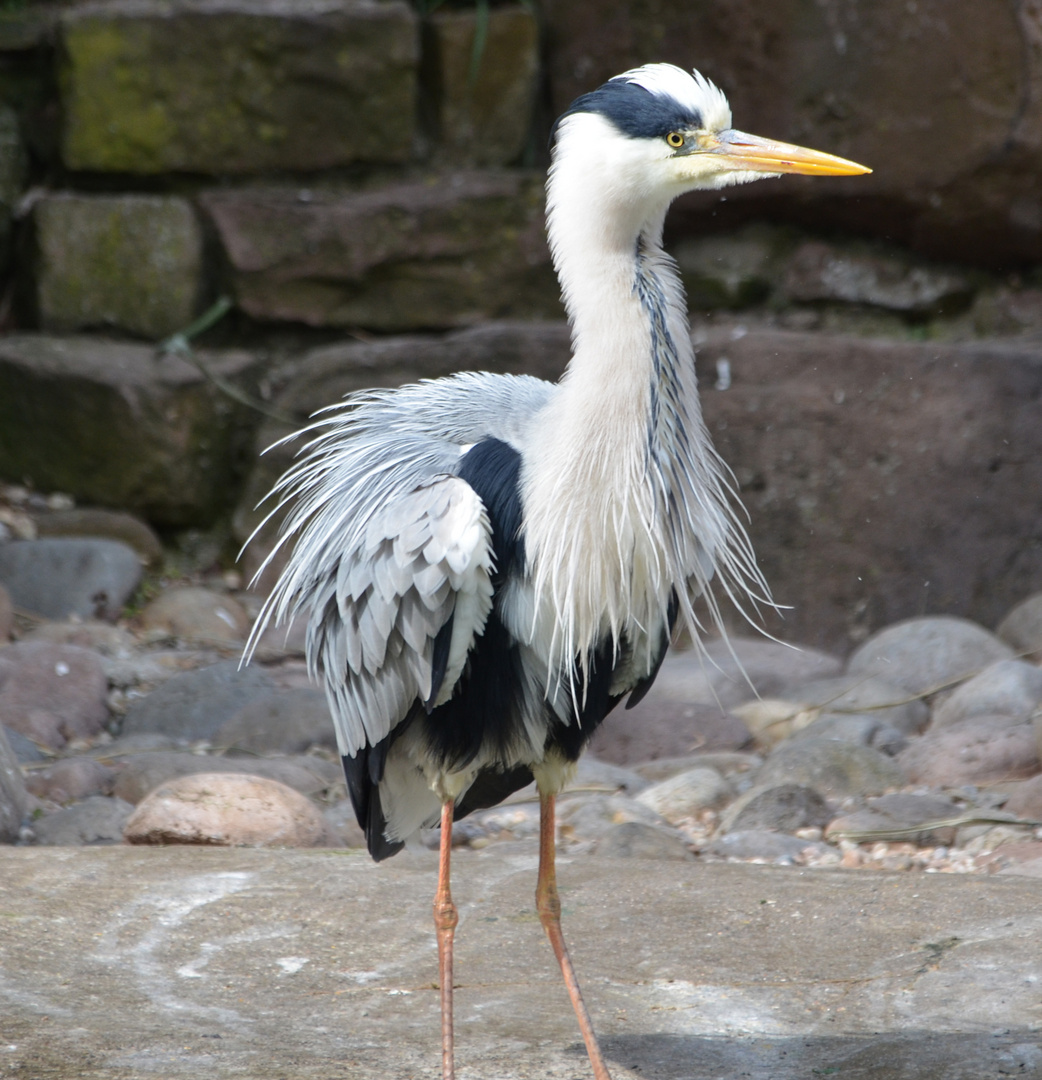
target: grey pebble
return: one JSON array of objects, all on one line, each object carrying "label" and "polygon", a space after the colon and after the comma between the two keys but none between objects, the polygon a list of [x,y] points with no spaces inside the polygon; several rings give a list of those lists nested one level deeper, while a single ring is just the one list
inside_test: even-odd
[{"label": "grey pebble", "polygon": [[790,685],[780,696],[805,707],[821,708],[822,716],[829,715],[862,714],[870,716],[907,734],[919,733],[929,721],[929,709],[923,701],[909,698],[908,691],[884,679],[857,672],[850,673]]},{"label": "grey pebble", "polygon": [[905,784],[904,774],[895,760],[870,747],[828,739],[814,738],[780,744],[753,777],[753,783],[760,788],[788,782],[807,785],[825,796],[838,797],[876,795]]},{"label": "grey pebble", "polygon": [[6,736],[4,727],[0,725],[0,843],[11,843],[17,840],[28,802],[28,798],[19,762]]},{"label": "grey pebble", "polygon": [[648,807],[672,823],[693,816],[703,809],[715,809],[730,801],[734,795],[733,787],[714,768],[700,767],[680,773],[647,788],[636,796],[636,801]]},{"label": "grey pebble", "polygon": [[1005,715],[1026,721],[1042,700],[1042,668],[1020,660],[1003,660],[993,664],[955,689],[953,693],[933,709],[930,729],[935,729],[978,716]]},{"label": "grey pebble", "polygon": [[952,616],[925,616],[892,624],[873,635],[851,655],[847,665],[847,674],[874,675],[903,688],[913,694],[934,694],[955,681],[968,679],[995,661],[1013,658],[1013,650],[996,636],[970,620]]},{"label": "grey pebble", "polygon": [[54,619],[64,619],[71,615],[115,621],[140,581],[142,572],[141,562],[136,552],[126,544],[114,540],[49,538],[0,544],[0,580],[8,590],[15,606]]},{"label": "grey pebble", "polygon": [[135,808],[121,799],[102,796],[91,796],[69,807],[39,818],[32,825],[36,844],[43,846],[121,844],[124,825]]},{"label": "grey pebble", "polygon": [[799,829],[825,826],[831,816],[824,798],[813,788],[793,783],[783,783],[775,785],[758,786],[743,794],[727,808],[721,816],[718,833],[724,833],[754,830],[766,830],[782,832],[794,832]]},{"label": "grey pebble", "polygon": [[132,702],[123,721],[122,734],[156,732],[191,741],[213,739],[221,726],[247,704],[274,691],[274,684],[267,674],[256,666],[240,669],[236,661],[225,661],[210,666],[176,674],[148,695]]},{"label": "grey pebble", "polygon": [[645,858],[690,861],[694,856],[682,838],[675,832],[636,821],[631,821],[610,826],[599,838],[593,848],[597,855],[621,858]]},{"label": "grey pebble", "polygon": [[233,751],[249,751],[255,753],[300,753],[312,746],[337,747],[333,722],[324,693],[314,689],[297,689],[267,693],[248,702],[218,728],[213,738],[214,745]]},{"label": "grey pebble", "polygon": [[704,851],[717,856],[741,859],[760,859],[786,863],[804,860],[808,851],[820,857],[835,855],[835,861],[840,860],[837,852],[828,845],[817,841],[809,841],[783,833],[764,830],[745,830],[726,834],[714,839]]},{"label": "grey pebble", "polygon": [[885,722],[873,714],[842,714],[825,712],[805,727],[794,730],[788,739],[793,742],[819,738],[868,746],[892,757],[908,746],[908,740],[902,731]]}]

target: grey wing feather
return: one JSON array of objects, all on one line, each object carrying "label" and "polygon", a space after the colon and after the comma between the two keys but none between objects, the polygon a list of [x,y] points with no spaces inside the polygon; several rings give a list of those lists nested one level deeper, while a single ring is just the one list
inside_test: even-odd
[{"label": "grey wing feather", "polygon": [[[514,441],[555,390],[552,385],[528,377],[467,375],[359,395],[323,415],[307,431],[313,434],[299,461],[274,488],[280,500],[272,514],[291,504],[282,537],[260,572],[287,542],[294,541],[286,566],[260,614],[247,647],[247,659],[268,623],[282,624],[299,614],[307,614],[306,649],[310,673],[323,680],[334,717],[341,752],[351,756],[386,737],[418,701],[440,704],[449,698],[492,607],[492,534],[484,505],[470,486],[455,475],[465,446],[492,435]],[[431,687],[434,640],[451,619],[452,625],[446,668],[440,687]]]}]

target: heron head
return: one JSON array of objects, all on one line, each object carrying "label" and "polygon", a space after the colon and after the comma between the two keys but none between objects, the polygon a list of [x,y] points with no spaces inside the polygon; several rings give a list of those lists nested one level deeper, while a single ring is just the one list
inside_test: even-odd
[{"label": "heron head", "polygon": [[555,166],[564,159],[585,158],[586,169],[605,169],[617,188],[629,187],[637,197],[663,197],[668,201],[687,190],[718,188],[787,173],[815,175],[853,175],[871,172],[865,166],[828,154],[747,134],[731,127],[731,112],[723,92],[697,72],[689,73],[671,64],[656,63],[627,71],[575,101],[559,120],[555,128]]}]

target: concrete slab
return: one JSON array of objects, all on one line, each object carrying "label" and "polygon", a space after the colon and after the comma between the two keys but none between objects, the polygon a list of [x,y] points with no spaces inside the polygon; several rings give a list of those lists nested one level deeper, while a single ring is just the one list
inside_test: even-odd
[{"label": "concrete slab", "polygon": [[[0,859],[0,1077],[34,1080],[212,1077],[377,1080],[439,1077],[436,953],[430,916],[434,855],[408,853],[378,867],[358,852],[115,848],[4,849]],[[1042,911],[1036,880],[787,869],[738,865],[600,859],[585,855],[560,860],[565,930],[615,1077],[676,1080],[746,1077],[769,1080],[835,1075],[845,1080],[979,1080],[1042,1075]],[[535,847],[524,842],[457,852],[453,881],[462,916],[457,936],[457,1058],[460,1080],[586,1080],[590,1075],[568,1002],[534,911]]]}]

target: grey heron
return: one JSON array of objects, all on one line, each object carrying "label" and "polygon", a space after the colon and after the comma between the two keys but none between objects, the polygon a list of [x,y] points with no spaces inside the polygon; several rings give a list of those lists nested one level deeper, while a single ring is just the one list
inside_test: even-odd
[{"label": "grey heron", "polygon": [[434,905],[441,999],[443,1076],[453,1078],[452,947],[457,914],[449,888],[452,822],[535,781],[541,813],[536,907],[562,971],[597,1080],[609,1078],[562,936],[555,873],[555,801],[597,725],[622,698],[635,705],[652,684],[678,619],[699,637],[694,599],[711,596],[710,580],[741,603],[767,595],[747,537],[734,511],[726,473],[702,422],[685,302],[677,269],[661,245],[666,210],[677,195],[785,174],[854,175],[871,171],[848,160],[734,131],[725,95],[707,79],[666,63],[629,70],[575,101],[555,125],[547,194],[548,239],[572,332],[573,354],[560,383],[478,372],[354,395],[315,418],[300,460],[275,487],[280,507],[290,506],[280,542],[293,548],[253,632],[305,615],[307,663],[328,695],[352,804],[374,859],[388,858],[421,829],[441,823],[439,876]]}]

